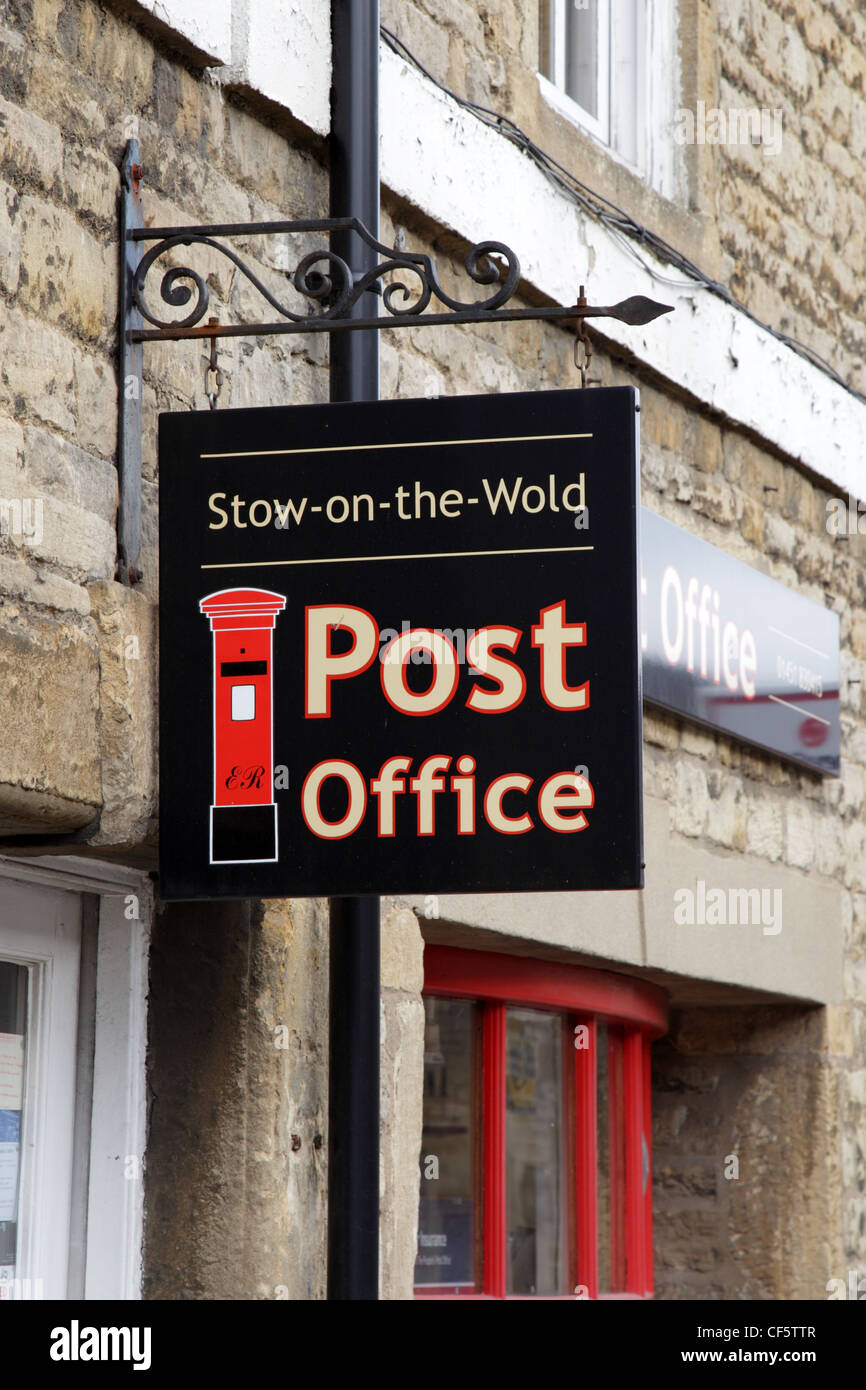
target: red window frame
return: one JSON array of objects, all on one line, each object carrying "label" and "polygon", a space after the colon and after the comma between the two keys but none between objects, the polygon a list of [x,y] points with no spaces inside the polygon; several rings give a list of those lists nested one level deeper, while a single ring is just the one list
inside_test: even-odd
[{"label": "red window frame", "polygon": [[[482,1285],[480,1290],[416,1286],[416,1298],[504,1299],[506,1295],[506,1010],[509,1005],[546,1009],[566,1015],[588,1028],[588,1047],[573,1049],[574,1085],[572,1171],[578,1296],[610,1299],[649,1298],[653,1295],[650,1043],[668,1030],[668,998],[658,987],[607,971],[470,949],[427,944],[424,956],[425,994],[478,1001],[482,1007],[482,1175],[483,1229]],[[624,1127],[610,1166],[624,1168],[625,1228],[613,1242],[622,1253],[621,1292],[599,1294],[597,1202],[597,1056],[598,1024],[608,1024],[610,1056],[622,1053],[617,1069],[624,1093]]]}]

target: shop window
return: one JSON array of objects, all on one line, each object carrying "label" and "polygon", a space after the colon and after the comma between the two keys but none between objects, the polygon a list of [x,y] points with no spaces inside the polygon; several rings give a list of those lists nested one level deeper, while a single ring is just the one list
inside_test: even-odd
[{"label": "shop window", "polygon": [[20,1161],[22,1106],[23,1108],[27,1004],[27,970],[11,962],[0,960],[0,1290],[14,1280],[16,1254],[18,1214],[18,1186]]},{"label": "shop window", "polygon": [[650,1042],[666,1030],[666,997],[652,986],[607,972],[429,944],[425,951],[425,1018],[424,1089],[418,1246],[415,1279],[417,1296],[496,1298],[645,1298],[652,1294]]},{"label": "shop window", "polygon": [[674,0],[540,0],[539,72],[542,91],[547,100],[667,196],[672,196],[674,151],[672,136],[674,81],[672,56],[676,49]]},{"label": "shop window", "polygon": [[146,1112],[144,1091],[146,956],[143,914],[147,886],[136,873],[112,866],[95,866],[59,856],[47,865],[38,859],[0,864],[0,1301],[139,1298],[142,1202],[141,1177]]}]

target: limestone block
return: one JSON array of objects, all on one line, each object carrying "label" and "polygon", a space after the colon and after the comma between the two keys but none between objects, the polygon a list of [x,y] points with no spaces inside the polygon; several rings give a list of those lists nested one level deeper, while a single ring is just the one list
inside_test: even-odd
[{"label": "limestone block", "polygon": [[664,449],[682,453],[685,448],[685,413],[679,404],[658,391],[642,386],[641,391],[641,417],[640,422],[642,443],[646,441],[653,443]]},{"label": "limestone block", "polygon": [[439,22],[412,4],[406,4],[404,0],[385,0],[381,7],[381,22],[401,39],[425,67],[442,81],[449,71],[449,35]]},{"label": "limestone block", "polygon": [[0,456],[0,495],[6,497],[19,496],[29,500],[39,522],[38,533],[20,542],[38,558],[63,567],[80,578],[105,577],[113,573],[116,553],[115,519],[117,500],[117,474],[112,464],[95,458],[47,431],[30,427],[24,431],[23,468],[13,471]]},{"label": "limestone block", "polygon": [[676,776],[676,797],[673,811],[675,828],[684,835],[694,837],[700,836],[705,830],[709,809],[709,799],[706,775],[703,769],[690,761],[681,760],[677,763]]},{"label": "limestone block", "polygon": [[645,439],[642,433],[641,444],[641,470],[643,501],[647,505],[647,489],[654,493],[664,493],[667,482],[667,473],[670,457],[667,452],[654,443]]},{"label": "limestone block", "polygon": [[[484,31],[481,17],[476,13],[474,7],[465,5],[459,0],[423,0],[423,7],[438,25],[451,29],[458,34],[467,46],[474,46],[480,50],[484,43]],[[493,15],[488,10],[486,18],[489,24]],[[510,32],[510,37],[515,37],[513,26]]]},{"label": "limestone block", "polygon": [[847,998],[858,1003],[866,1000],[866,960],[858,959],[848,959],[844,965],[844,978],[845,990]]},{"label": "limestone block", "polygon": [[234,407],[261,405],[263,398],[270,404],[290,404],[292,400],[292,356],[287,346],[278,339],[276,348],[254,346],[251,342],[244,344],[239,351],[237,362],[228,384],[229,404]]},{"label": "limestone block", "polygon": [[797,537],[793,527],[774,511],[768,509],[765,513],[764,539],[765,549],[768,554],[789,559],[793,558]]},{"label": "limestone block", "polygon": [[680,740],[680,725],[673,717],[664,712],[648,706],[644,711],[643,728],[643,736],[646,743],[670,750],[678,748]]},{"label": "limestone block", "polygon": [[81,214],[86,214],[113,232],[115,231],[120,174],[119,168],[100,151],[93,147],[71,144],[64,149],[63,163],[64,201],[66,205]]},{"label": "limestone block", "polygon": [[117,443],[117,380],[114,360],[74,348],[74,385],[77,414],[76,442],[84,449],[110,459],[115,458]]},{"label": "limestone block", "polygon": [[740,520],[740,530],[744,539],[752,545],[760,546],[763,540],[764,516],[762,506],[752,498],[740,494],[740,503],[742,510]]},{"label": "limestone block", "polygon": [[434,368],[429,361],[412,354],[401,355],[398,382],[398,396],[404,398],[430,398],[446,394],[446,383],[443,375]]},{"label": "limestone block", "polygon": [[0,97],[0,169],[12,183],[19,186],[23,183],[35,184],[46,191],[51,191],[56,181],[60,179],[62,166],[62,141],[60,132],[54,125],[31,110]]},{"label": "limestone block", "polygon": [[749,803],[746,815],[746,850],[774,862],[782,858],[784,838],[783,816],[781,808],[769,798],[753,799]]},{"label": "limestone block", "polygon": [[651,746],[644,744],[644,794],[658,799],[672,805],[675,797],[675,769],[671,759]]},{"label": "limestone block", "polygon": [[814,860],[813,817],[807,809],[796,802],[787,805],[785,809],[786,835],[786,861],[795,867],[809,868]]},{"label": "limestone block", "polygon": [[706,833],[709,839],[718,843],[729,849],[740,850],[746,848],[747,802],[742,783],[716,772],[718,791],[710,780],[710,799]]},{"label": "limestone block", "polygon": [[17,291],[20,267],[20,232],[17,221],[19,202],[18,194],[13,187],[0,181],[0,289],[13,296]]},{"label": "limestone block", "polygon": [[89,591],[93,615],[99,634],[100,671],[99,690],[99,730],[102,813],[99,829],[91,840],[92,845],[137,845],[153,837],[157,790],[156,757],[156,613],[153,605],[146,597],[117,583],[104,580],[91,585]]},{"label": "limestone block", "polygon": [[0,556],[0,593],[6,598],[17,598],[25,600],[27,604],[43,607],[63,613],[72,613],[87,617],[90,612],[90,602],[86,588],[51,572],[49,568],[37,564],[25,550],[20,559]]},{"label": "limestone block", "polygon": [[797,1059],[784,1066],[758,1071],[740,1099],[734,1119],[741,1136],[741,1181],[731,1184],[729,1230],[749,1233],[749,1239],[738,1242],[736,1256],[740,1271],[740,1298],[806,1299],[833,1274],[833,1237],[839,1226],[834,1206],[838,1203],[838,1164],[823,1139],[833,1122],[833,1070],[825,1064]]},{"label": "limestone block", "polygon": [[19,302],[33,313],[48,320],[74,329],[93,341],[100,336],[103,326],[103,303],[106,265],[102,247],[71,214],[29,195],[22,198],[19,215],[21,243],[21,285],[19,291]]},{"label": "limestone block", "polygon": [[850,1009],[846,1006],[830,1005],[826,1011],[827,1015],[828,1043],[830,1052],[837,1056],[848,1058],[853,1057],[853,1035]]},{"label": "limestone block", "polygon": [[815,846],[815,865],[818,872],[824,876],[832,878],[837,876],[842,868],[845,858],[845,841],[842,824],[835,815],[815,816],[813,827]]},{"label": "limestone block", "polygon": [[0,824],[7,833],[74,829],[92,822],[101,801],[98,719],[99,654],[93,634],[76,625],[42,611],[36,613],[7,598],[0,605],[0,688],[3,692],[3,735],[0,739]]},{"label": "limestone block", "polygon": [[381,1244],[380,1263],[381,1297],[391,1300],[411,1300],[416,1250],[423,1096],[424,1010],[420,994],[408,997],[403,991],[383,990],[381,1007],[382,1031],[380,1120],[381,1130],[380,1159]]},{"label": "limestone block", "polygon": [[711,731],[684,721],[682,727],[680,742],[684,751],[705,759],[711,758],[715,755],[717,743],[717,735]]},{"label": "limestone block", "polygon": [[423,987],[423,941],[417,917],[411,909],[399,905],[395,900],[386,898],[382,903],[381,944],[381,987],[411,992],[420,993]]},{"label": "limestone block", "polygon": [[0,301],[0,403],[13,408],[15,415],[25,415],[72,434],[75,427],[74,372],[72,348],[68,339],[53,329],[13,309],[8,309]]}]

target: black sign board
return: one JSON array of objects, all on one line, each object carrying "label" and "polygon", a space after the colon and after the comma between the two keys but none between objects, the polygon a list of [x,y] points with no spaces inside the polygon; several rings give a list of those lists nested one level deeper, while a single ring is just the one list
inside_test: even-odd
[{"label": "black sign board", "polygon": [[839,617],[833,613],[644,508],[641,515],[643,693],[646,699],[828,775],[840,775],[839,684]]},{"label": "black sign board", "polygon": [[166,899],[264,896],[636,888],[642,885],[641,708],[638,627],[636,393],[630,388],[162,415],[160,422],[161,824],[160,891]]}]

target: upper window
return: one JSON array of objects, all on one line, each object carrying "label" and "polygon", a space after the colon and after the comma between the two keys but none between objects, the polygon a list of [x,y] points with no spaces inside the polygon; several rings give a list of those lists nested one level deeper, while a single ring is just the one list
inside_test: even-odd
[{"label": "upper window", "polygon": [[620,976],[547,962],[430,945],[425,948],[425,1066],[416,1293],[449,1297],[647,1297],[651,1292],[650,1101],[650,1039],[666,1029],[666,1007],[660,990]]},{"label": "upper window", "polygon": [[600,141],[667,197],[673,194],[675,146],[672,137],[675,44],[673,0],[540,0],[540,40],[539,67],[543,92],[556,107]]}]

